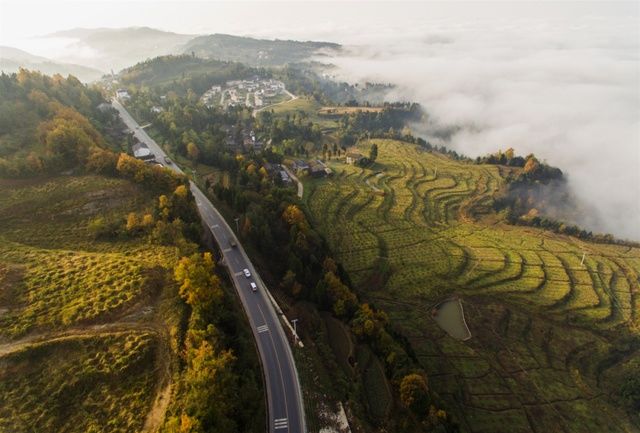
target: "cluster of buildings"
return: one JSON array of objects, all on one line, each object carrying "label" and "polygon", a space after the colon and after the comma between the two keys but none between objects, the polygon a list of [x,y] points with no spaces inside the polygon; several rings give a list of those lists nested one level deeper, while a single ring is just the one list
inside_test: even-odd
[{"label": "cluster of buildings", "polygon": [[273,164],[267,162],[263,165],[270,177],[279,179],[284,185],[288,185],[292,184],[293,180],[292,179],[284,168],[281,164]]},{"label": "cluster of buildings", "polygon": [[217,105],[221,98],[222,86],[218,85],[214,85],[201,96],[201,102],[207,106],[212,106]]},{"label": "cluster of buildings", "polygon": [[262,79],[255,76],[253,79],[237,80],[228,81],[223,85],[214,85],[202,95],[201,100],[206,106],[214,106],[218,105],[226,107],[242,105],[254,108],[258,108],[269,103],[269,99],[277,96],[284,92],[285,88],[284,84],[280,81],[272,79]]},{"label": "cluster of buildings", "polygon": [[264,149],[265,143],[257,137],[253,130],[242,129],[240,132],[234,127],[229,126],[224,128],[226,132],[226,148],[235,153],[246,153],[250,152],[259,153]]}]

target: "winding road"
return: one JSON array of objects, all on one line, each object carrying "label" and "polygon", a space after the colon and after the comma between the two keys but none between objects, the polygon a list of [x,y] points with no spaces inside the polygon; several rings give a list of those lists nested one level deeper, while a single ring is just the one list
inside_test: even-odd
[{"label": "winding road", "polygon": [[[306,433],[303,400],[298,376],[291,348],[279,319],[279,315],[286,321],[248,257],[242,246],[225,220],[205,195],[194,183],[190,181],[190,189],[195,199],[199,213],[221,248],[223,258],[248,318],[256,343],[260,358],[264,376],[267,399],[269,424],[267,429],[271,433]],[[165,163],[166,154],[160,147],[138,124],[122,105],[114,98],[111,105],[119,112],[121,118],[138,140],[146,144],[159,162],[178,173],[185,174],[174,162],[170,164]],[[251,281],[257,285],[257,291],[253,292],[250,286]],[[247,268],[252,276],[246,277],[243,272]]]}]

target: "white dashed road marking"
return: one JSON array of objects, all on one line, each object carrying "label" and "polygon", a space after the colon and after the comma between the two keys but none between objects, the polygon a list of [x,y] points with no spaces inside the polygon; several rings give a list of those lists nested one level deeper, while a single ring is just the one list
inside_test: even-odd
[{"label": "white dashed road marking", "polygon": [[267,325],[266,324],[258,327],[257,328],[258,333],[268,332],[269,329]]},{"label": "white dashed road marking", "polygon": [[280,418],[282,419],[278,419],[274,420],[274,429],[281,429],[286,428],[288,427],[288,423],[287,418]]}]

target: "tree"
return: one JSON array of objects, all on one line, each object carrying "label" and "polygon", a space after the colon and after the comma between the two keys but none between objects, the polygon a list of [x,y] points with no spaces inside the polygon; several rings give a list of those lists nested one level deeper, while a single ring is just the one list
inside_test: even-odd
[{"label": "tree", "polygon": [[73,122],[65,119],[58,118],[44,128],[44,143],[48,151],[55,156],[60,156],[65,165],[70,166],[85,160],[88,155],[90,147],[93,145],[91,138],[83,129]]},{"label": "tree", "polygon": [[92,150],[85,164],[85,168],[88,172],[107,175],[113,175],[116,173],[116,169],[118,158],[118,154],[96,147],[92,149]]},{"label": "tree", "polygon": [[297,297],[301,292],[303,287],[300,283],[295,280],[296,275],[292,270],[288,270],[282,279],[281,284],[282,287],[290,292],[292,296]]},{"label": "tree", "polygon": [[353,331],[355,335],[361,338],[374,338],[378,336],[380,331],[388,321],[388,319],[385,313],[381,311],[375,311],[367,303],[359,305],[351,325]]},{"label": "tree", "polygon": [[373,164],[376,160],[378,155],[378,146],[375,142],[371,147],[369,155],[369,159]]},{"label": "tree", "polygon": [[357,299],[354,293],[352,293],[346,285],[332,272],[327,272],[324,276],[324,283],[326,286],[326,292],[330,300],[331,300],[334,312],[337,316],[342,317],[349,316],[355,309],[357,305]]},{"label": "tree", "polygon": [[[237,391],[237,381],[232,369],[236,359],[230,350],[217,350],[217,330],[210,324],[206,329],[192,329],[187,332],[185,344],[185,355],[187,367],[184,377],[185,393],[181,399],[183,407],[183,414],[194,418],[194,423],[197,427],[201,424],[207,426],[206,431],[218,432],[237,431],[234,420],[229,416],[233,393]],[[203,430],[185,430],[191,432],[199,432]]]},{"label": "tree", "polygon": [[537,159],[534,155],[529,155],[524,166],[524,173],[531,173],[536,171],[540,165]]},{"label": "tree", "polygon": [[296,226],[300,228],[306,225],[306,219],[304,214],[297,205],[292,204],[288,205],[284,212],[283,211],[282,217],[289,225]]},{"label": "tree", "polygon": [[186,303],[190,305],[194,308],[203,308],[208,307],[212,303],[221,301],[222,295],[222,291],[219,279],[213,272],[215,264],[211,253],[207,252],[201,255],[195,254],[189,257],[182,257],[179,261],[174,270],[174,278],[176,282],[180,284],[179,293]]},{"label": "tree", "polygon": [[508,161],[512,160],[515,156],[515,153],[513,148],[509,148],[505,151],[505,155],[507,159],[507,161]]},{"label": "tree", "polygon": [[244,237],[248,237],[250,234],[252,229],[252,225],[251,220],[249,217],[245,216],[243,219],[243,223],[241,229],[241,235]]},{"label": "tree", "polygon": [[197,161],[199,157],[200,153],[200,151],[198,147],[195,143],[191,142],[189,142],[186,149],[188,158],[193,161]]},{"label": "tree", "polygon": [[416,413],[421,413],[425,409],[428,402],[428,388],[426,379],[424,375],[415,373],[411,373],[403,377],[400,383],[400,397],[402,404],[406,407],[411,409]]},{"label": "tree", "polygon": [[323,270],[326,272],[331,272],[335,274],[337,273],[337,265],[335,261],[335,260],[330,257],[326,257],[323,262]]},{"label": "tree", "polygon": [[137,183],[144,184],[152,188],[160,189],[166,191],[172,190],[182,183],[184,178],[165,168],[146,164],[142,161],[125,154],[121,153],[118,157],[116,168],[117,173],[123,177],[132,180]]},{"label": "tree", "polygon": [[31,173],[41,173],[44,169],[44,164],[42,160],[38,155],[31,151],[26,158],[26,164]]},{"label": "tree", "polygon": [[147,229],[153,226],[155,221],[154,220],[153,215],[149,214],[145,214],[142,219],[141,224],[141,226],[145,229]]},{"label": "tree", "polygon": [[132,212],[130,213],[129,213],[127,217],[126,230],[129,233],[133,233],[139,229],[139,222],[136,213]]}]

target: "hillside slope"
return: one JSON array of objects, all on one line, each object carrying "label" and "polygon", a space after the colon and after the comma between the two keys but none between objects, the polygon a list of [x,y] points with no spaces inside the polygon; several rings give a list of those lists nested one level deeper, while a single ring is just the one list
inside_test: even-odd
[{"label": "hillside slope", "polygon": [[[54,33],[47,36],[54,38],[67,38],[74,41],[65,51],[67,55],[56,60],[75,63],[94,68],[107,72],[116,71],[144,60],[158,56],[174,53],[179,53],[182,45],[194,37],[193,36],[163,31],[146,27],[121,28],[73,29]],[[92,56],[85,56],[88,51]]]},{"label": "hillside slope", "polygon": [[[408,339],[429,376],[430,386],[447,400],[448,410],[453,410],[464,431],[487,432],[584,431],[617,432],[633,431],[633,420],[623,414],[627,408],[633,414],[634,398],[626,399],[620,388],[640,371],[636,358],[640,345],[638,329],[640,250],[633,247],[591,243],[541,230],[507,225],[493,212],[492,205],[505,186],[505,167],[457,162],[440,154],[425,152],[415,145],[389,140],[371,140],[379,145],[378,160],[371,170],[334,162],[335,177],[328,180],[308,180],[305,186],[307,207],[364,300],[386,310],[392,321]],[[432,319],[434,305],[453,295],[461,297],[472,338],[462,342],[448,336]]]},{"label": "hillside slope", "polygon": [[128,86],[132,85],[154,87],[162,91],[171,91],[186,94],[188,90],[193,90],[198,96],[215,84],[223,84],[229,80],[247,78],[258,71],[238,63],[216,60],[201,59],[190,55],[168,55],[154,58],[137,64],[125,69],[119,74],[122,84]]},{"label": "hillside slope", "polygon": [[96,240],[90,228],[91,222],[103,214],[123,222],[129,212],[144,212],[153,207],[153,198],[130,182],[96,176],[66,177],[18,181],[1,180],[0,187],[4,192],[0,198],[0,309],[0,351],[2,362],[0,370],[0,426],[9,431],[141,431],[157,391],[169,381],[169,366],[173,362],[168,347],[169,324],[179,319],[174,311],[173,318],[160,316],[162,310],[171,306],[162,297],[175,290],[168,275],[179,254],[175,247],[149,244],[145,239]]},{"label": "hillside slope", "polygon": [[103,75],[102,72],[96,69],[76,64],[56,62],[43,57],[33,55],[27,52],[12,47],[0,46],[0,71],[7,73],[17,72],[21,68],[40,71],[41,73],[49,75],[59,74],[65,76],[72,75],[84,82],[90,82],[98,79]]},{"label": "hillside slope", "polygon": [[201,242],[201,222],[185,179],[161,167],[113,151],[130,147],[127,136],[106,133],[121,130],[101,94],[82,85],[74,78],[48,77],[24,70],[17,74],[0,76],[1,113],[0,158],[0,431],[128,432],[176,431],[185,424],[208,432],[264,431],[264,399],[249,398],[262,394],[259,365],[248,327],[214,259]]}]

